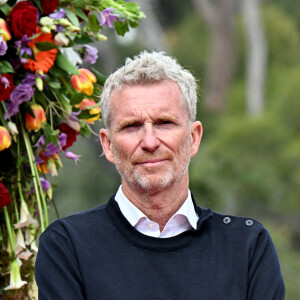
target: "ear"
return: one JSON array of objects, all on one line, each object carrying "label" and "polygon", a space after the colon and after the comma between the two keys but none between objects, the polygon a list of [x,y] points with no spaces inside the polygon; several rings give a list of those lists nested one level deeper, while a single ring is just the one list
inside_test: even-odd
[{"label": "ear", "polygon": [[109,161],[112,163],[114,163],[114,156],[113,154],[111,142],[108,131],[107,129],[101,129],[100,132],[100,140],[103,150],[104,153],[108,161]]},{"label": "ear", "polygon": [[193,157],[198,151],[199,147],[202,137],[203,130],[202,125],[200,121],[195,121],[197,122],[193,122],[191,128],[191,157]]}]

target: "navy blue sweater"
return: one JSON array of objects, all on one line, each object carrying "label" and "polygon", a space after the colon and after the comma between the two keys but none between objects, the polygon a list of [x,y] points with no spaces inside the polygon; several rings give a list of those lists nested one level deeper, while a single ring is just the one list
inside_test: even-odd
[{"label": "navy blue sweater", "polygon": [[284,299],[285,290],[277,255],[270,237],[265,228],[258,222],[239,217],[226,216],[195,206],[199,218],[197,229],[188,231],[174,237],[163,239],[150,237],[142,234],[133,228],[120,211],[113,197],[106,204],[94,209],[58,220],[51,224],[41,236],[35,271],[36,279],[39,289],[39,300],[57,300],[142,299],[185,299],[259,300]]}]

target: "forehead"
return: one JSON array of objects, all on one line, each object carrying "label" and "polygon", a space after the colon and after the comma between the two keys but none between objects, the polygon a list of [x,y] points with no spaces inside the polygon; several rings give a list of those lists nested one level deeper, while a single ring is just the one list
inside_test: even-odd
[{"label": "forehead", "polygon": [[146,84],[124,85],[120,91],[113,91],[111,95],[110,104],[111,116],[111,120],[118,118],[131,117],[141,114],[151,114],[168,113],[178,115],[187,115],[187,109],[178,84],[170,80],[166,80],[156,83]]}]

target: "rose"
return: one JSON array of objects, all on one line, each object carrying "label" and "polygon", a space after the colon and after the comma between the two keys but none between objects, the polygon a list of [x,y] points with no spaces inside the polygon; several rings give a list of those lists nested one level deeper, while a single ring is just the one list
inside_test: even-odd
[{"label": "rose", "polygon": [[0,78],[0,102],[4,100],[8,100],[10,97],[11,92],[13,91],[15,87],[13,83],[13,75],[11,74],[2,74]]},{"label": "rose", "polygon": [[62,148],[62,150],[65,150],[71,146],[76,140],[77,136],[79,133],[70,127],[65,123],[63,123],[59,125],[59,129],[61,133],[65,133],[67,135],[67,139],[66,143]]},{"label": "rose", "polygon": [[5,206],[9,205],[11,202],[11,200],[9,192],[5,185],[1,182],[0,183],[0,209],[4,207]]},{"label": "rose", "polygon": [[43,11],[46,15],[48,15],[53,12],[56,8],[58,4],[59,0],[42,0],[41,3]]},{"label": "rose", "polygon": [[22,38],[26,33],[28,37],[29,36],[30,36],[35,32],[37,24],[38,10],[37,8],[26,1],[21,1],[23,2],[18,2],[13,8],[8,17],[8,19],[10,23],[12,31],[16,38]]}]

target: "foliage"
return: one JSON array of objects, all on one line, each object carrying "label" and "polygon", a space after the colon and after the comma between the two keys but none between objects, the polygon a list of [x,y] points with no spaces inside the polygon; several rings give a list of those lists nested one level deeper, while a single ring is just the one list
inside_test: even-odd
[{"label": "foliage", "polygon": [[33,298],[34,288],[33,264],[37,250],[36,238],[49,224],[48,207],[52,200],[52,187],[44,175],[47,173],[55,177],[62,166],[60,155],[78,161],[80,157],[67,149],[76,141],[78,135],[88,137],[93,133],[92,124],[101,117],[98,99],[106,77],[94,68],[89,69],[83,68],[83,63],[94,64],[98,57],[98,49],[88,44],[107,39],[101,32],[105,26],[112,28],[122,37],[130,28],[136,28],[139,20],[144,17],[137,4],[118,0],[91,0],[23,1],[16,3],[12,0],[0,2],[0,157],[1,162],[0,177],[0,270],[1,274],[0,287],[0,294],[6,299],[17,297],[26,298]]}]

